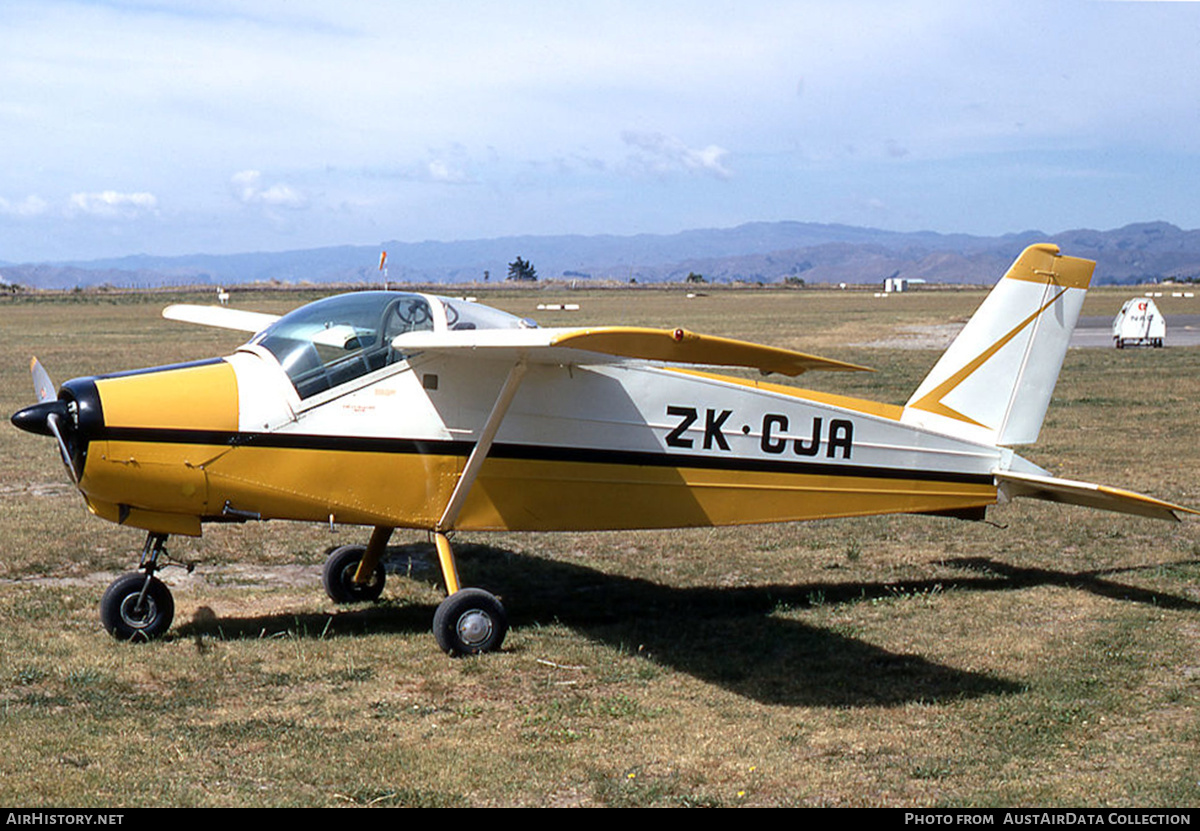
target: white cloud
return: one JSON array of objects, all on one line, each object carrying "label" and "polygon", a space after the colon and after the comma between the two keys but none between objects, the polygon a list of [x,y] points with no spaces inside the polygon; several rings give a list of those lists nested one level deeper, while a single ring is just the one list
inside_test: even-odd
[{"label": "white cloud", "polygon": [[264,188],[261,172],[256,170],[245,170],[234,174],[230,182],[236,198],[244,204],[293,209],[300,209],[308,206],[308,201],[304,194],[288,185],[281,183],[276,183]]},{"label": "white cloud", "polygon": [[637,151],[629,158],[633,167],[657,174],[666,174],[680,172],[709,174],[722,179],[731,179],[732,173],[722,162],[728,151],[714,144],[700,149],[689,148],[681,139],[661,133],[651,132],[624,131],[622,140]]},{"label": "white cloud", "polygon": [[146,192],[125,193],[109,190],[100,192],[78,192],[71,195],[68,201],[67,214],[73,216],[81,214],[105,218],[133,218],[142,214],[156,211],[159,202],[153,194]]},{"label": "white cloud", "polygon": [[259,194],[259,200],[265,205],[277,207],[300,208],[306,205],[307,201],[302,194],[289,186],[284,184],[274,184]]},{"label": "white cloud", "polygon": [[49,203],[35,195],[31,195],[18,202],[13,202],[0,196],[0,213],[8,216],[27,217],[38,216],[46,213],[49,208]]},{"label": "white cloud", "polygon": [[469,176],[462,170],[443,160],[436,159],[429,162],[426,168],[429,179],[434,182],[453,184],[461,184],[471,181]]},{"label": "white cloud", "polygon": [[254,170],[246,170],[234,174],[231,178],[230,183],[235,195],[241,202],[249,204],[254,200],[260,188],[261,182],[261,172]]}]

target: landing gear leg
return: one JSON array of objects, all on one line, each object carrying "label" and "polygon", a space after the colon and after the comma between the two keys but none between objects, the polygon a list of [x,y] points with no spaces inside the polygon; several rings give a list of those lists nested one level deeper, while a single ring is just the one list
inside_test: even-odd
[{"label": "landing gear leg", "polygon": [[374,529],[368,544],[365,548],[361,545],[345,545],[334,550],[327,560],[323,570],[323,583],[329,597],[336,603],[347,603],[377,600],[382,593],[386,580],[386,571],[380,562],[394,529],[381,526]]},{"label": "landing gear leg", "polygon": [[121,640],[148,640],[166,632],[173,620],[174,604],[169,590],[153,573],[163,567],[158,563],[159,555],[166,555],[165,544],[168,535],[150,532],[147,536],[139,564],[140,572],[127,573],[116,579],[105,592],[100,603],[100,616],[103,627],[114,637]]},{"label": "landing gear leg", "polygon": [[477,588],[460,588],[453,551],[445,534],[439,531],[434,534],[440,564],[449,596],[439,605],[434,615],[433,632],[436,641],[441,649],[452,656],[477,654],[499,650],[508,629],[507,617],[503,606],[497,598],[488,592]]}]

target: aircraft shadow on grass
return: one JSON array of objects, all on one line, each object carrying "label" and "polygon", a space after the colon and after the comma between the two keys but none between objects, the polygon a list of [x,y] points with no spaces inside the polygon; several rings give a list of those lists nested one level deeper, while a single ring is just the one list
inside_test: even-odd
[{"label": "aircraft shadow on grass", "polygon": [[1169,610],[1186,611],[1200,611],[1200,602],[1117,581],[1111,578],[1116,574],[1158,570],[1163,568],[1200,566],[1200,560],[1194,559],[1147,565],[1073,572],[1036,567],[1021,567],[983,557],[943,559],[939,564],[979,573],[981,577],[953,581],[953,587],[992,591],[1020,589],[1038,586],[1056,586],[1084,591],[1110,599],[1139,603]]},{"label": "aircraft shadow on grass", "polygon": [[[947,560],[941,564],[979,574],[959,579],[887,583],[829,582],[767,586],[678,588],[489,546],[459,543],[460,561],[473,580],[485,581],[511,600],[510,620],[516,628],[556,622],[598,641],[688,674],[765,704],[841,707],[888,706],[1018,693],[1026,687],[1018,681],[946,666],[917,654],[899,653],[826,629],[815,627],[774,613],[782,610],[934,593],[942,590],[1001,591],[1048,585],[1068,587],[1109,598],[1170,609],[1200,610],[1199,602],[1118,582],[1111,576],[1126,569],[1080,572],[1018,567],[982,557]],[[384,604],[325,614],[287,614],[199,619],[175,628],[178,637],[258,637],[284,632],[303,637],[356,637],[374,633],[427,631],[433,607],[426,604]],[[436,583],[437,563],[432,545],[414,544],[388,548],[388,573]],[[1196,565],[1198,560],[1173,565]]]}]

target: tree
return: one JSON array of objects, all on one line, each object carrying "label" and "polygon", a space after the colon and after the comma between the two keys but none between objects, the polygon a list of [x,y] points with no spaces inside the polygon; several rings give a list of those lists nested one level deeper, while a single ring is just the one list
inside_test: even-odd
[{"label": "tree", "polygon": [[698,284],[707,282],[705,278],[700,274],[691,271],[686,278],[685,282],[690,283],[696,283]]},{"label": "tree", "polygon": [[530,262],[524,260],[518,256],[516,260],[509,264],[507,280],[514,281],[537,281],[537,275],[536,271]]}]

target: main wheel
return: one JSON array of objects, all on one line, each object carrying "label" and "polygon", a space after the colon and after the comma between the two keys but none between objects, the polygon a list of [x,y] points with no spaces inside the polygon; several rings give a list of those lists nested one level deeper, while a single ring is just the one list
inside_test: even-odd
[{"label": "main wheel", "polygon": [[433,634],[440,648],[452,656],[475,654],[499,650],[508,629],[507,617],[502,605],[496,597],[486,591],[476,588],[467,588],[450,595],[438,607],[434,615]]},{"label": "main wheel", "polygon": [[382,562],[377,564],[368,582],[362,584],[356,583],[353,579],[363,558],[366,548],[362,545],[345,545],[336,549],[329,555],[323,570],[323,583],[329,597],[336,603],[347,603],[377,600],[382,593],[386,580],[386,573]]},{"label": "main wheel", "polygon": [[[105,629],[113,636],[121,640],[150,639],[165,633],[173,620],[174,608],[173,598],[167,586],[155,577],[150,577],[148,586],[146,574],[134,572],[125,574],[115,580],[108,588],[102,597],[100,605],[100,618]],[[141,597],[144,586],[145,594]]]}]

